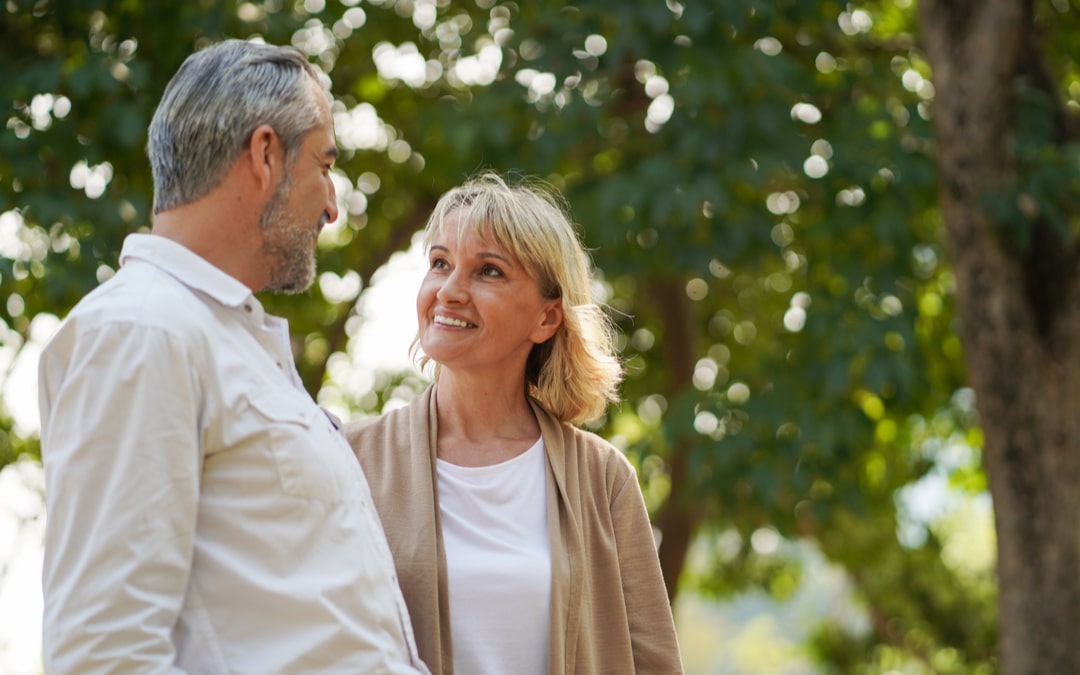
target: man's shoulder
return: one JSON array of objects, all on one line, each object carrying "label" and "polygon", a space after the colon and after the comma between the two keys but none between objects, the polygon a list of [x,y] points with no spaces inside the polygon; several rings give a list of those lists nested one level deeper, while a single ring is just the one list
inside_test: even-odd
[{"label": "man's shoulder", "polygon": [[129,264],[84,297],[68,315],[68,322],[78,322],[86,327],[119,323],[150,328],[160,328],[172,331],[183,330],[184,325],[197,325],[201,320],[200,314],[205,308],[205,304],[197,294],[174,277],[152,265],[144,264]]}]

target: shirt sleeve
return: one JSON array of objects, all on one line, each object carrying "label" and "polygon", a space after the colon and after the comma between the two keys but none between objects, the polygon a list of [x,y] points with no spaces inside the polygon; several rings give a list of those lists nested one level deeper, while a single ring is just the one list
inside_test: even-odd
[{"label": "shirt sleeve", "polygon": [[43,670],[53,675],[100,673],[176,673],[172,632],[183,603],[193,552],[201,466],[197,380],[182,341],[162,330],[115,322],[83,329],[76,325],[63,328],[44,351],[39,367],[42,455],[46,484],[47,523],[43,575]]},{"label": "shirt sleeve", "polygon": [[682,674],[683,669],[674,622],[660,566],[647,509],[635,475],[632,471],[612,497],[611,507],[619,565],[629,626],[635,671],[639,674]]}]

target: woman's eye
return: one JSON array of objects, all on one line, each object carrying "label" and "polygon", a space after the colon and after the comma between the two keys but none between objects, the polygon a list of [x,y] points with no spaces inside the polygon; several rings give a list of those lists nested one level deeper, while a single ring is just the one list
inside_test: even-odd
[{"label": "woman's eye", "polygon": [[445,260],[441,258],[433,258],[430,263],[430,269],[443,269],[448,266]]},{"label": "woman's eye", "polygon": [[485,276],[495,277],[499,277],[503,276],[502,271],[497,267],[490,265],[485,265],[481,273]]}]

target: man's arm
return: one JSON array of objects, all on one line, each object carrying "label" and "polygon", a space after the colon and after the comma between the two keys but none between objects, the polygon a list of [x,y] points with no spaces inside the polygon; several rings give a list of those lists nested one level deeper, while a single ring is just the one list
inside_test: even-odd
[{"label": "man's arm", "polygon": [[65,326],[42,355],[39,374],[42,452],[46,483],[47,523],[43,577],[44,605],[43,646],[45,671],[51,675],[117,672],[175,673],[171,633],[183,603],[193,552],[201,467],[197,381],[182,343],[164,331],[121,323],[107,323],[83,330],[76,325]]}]

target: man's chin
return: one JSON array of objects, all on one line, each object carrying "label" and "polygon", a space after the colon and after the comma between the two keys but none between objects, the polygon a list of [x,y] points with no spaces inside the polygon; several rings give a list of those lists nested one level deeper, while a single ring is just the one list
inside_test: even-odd
[{"label": "man's chin", "polygon": [[309,290],[314,283],[315,275],[315,269],[313,267],[302,276],[297,275],[283,279],[272,279],[270,283],[265,290],[276,293],[288,295],[294,295],[301,294]]},{"label": "man's chin", "polygon": [[313,279],[309,279],[304,281],[282,287],[276,291],[281,294],[288,295],[298,295],[307,292],[313,284]]},{"label": "man's chin", "polygon": [[298,295],[304,293],[310,288],[311,284],[307,284],[305,285],[297,285],[277,288],[275,289],[269,289],[273,292],[284,295]]}]

